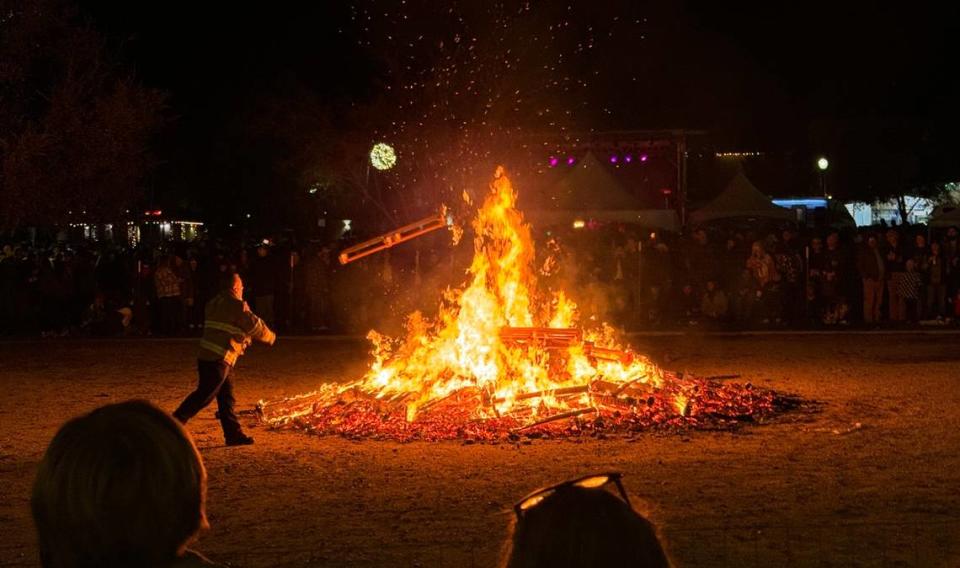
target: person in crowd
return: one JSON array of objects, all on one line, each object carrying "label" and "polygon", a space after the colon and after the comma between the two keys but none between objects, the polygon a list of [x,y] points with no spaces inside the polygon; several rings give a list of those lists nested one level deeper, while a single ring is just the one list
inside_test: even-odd
[{"label": "person in crowd", "polygon": [[[91,252],[82,247],[74,257],[73,275],[74,281],[74,291],[70,300],[71,312],[77,313],[74,317],[76,325],[82,323],[86,311],[94,301],[98,292]],[[116,297],[104,299],[113,302],[120,300]]]},{"label": "person in crowd", "polygon": [[893,228],[886,230],[885,239],[886,243],[883,251],[885,259],[885,273],[887,281],[889,322],[902,322],[906,320],[906,310],[901,291],[903,287],[899,284],[903,276],[906,256],[900,238],[899,232]]},{"label": "person in crowd", "polygon": [[752,312],[756,298],[756,291],[753,277],[749,269],[741,269],[739,277],[734,284],[732,292],[734,320],[740,326],[746,325],[750,322]]},{"label": "person in crowd", "polygon": [[899,292],[904,304],[903,308],[909,321],[916,322],[920,320],[922,316],[922,308],[921,293],[923,286],[921,275],[917,269],[915,261],[912,257],[905,261],[905,271],[898,280]]},{"label": "person in crowd", "polygon": [[706,230],[702,227],[696,227],[692,234],[692,239],[683,250],[684,254],[684,261],[683,266],[687,280],[694,288],[698,296],[704,289],[706,281],[717,277],[716,269],[717,254],[709,240]]},{"label": "person in crowd", "polygon": [[718,285],[715,280],[708,280],[706,283],[706,288],[702,296],[701,303],[701,314],[708,320],[714,323],[718,323],[724,321],[727,315],[728,309],[728,301],[725,293]]},{"label": "person in crowd", "polygon": [[885,260],[880,251],[877,236],[872,234],[867,237],[866,244],[862,246],[858,256],[857,267],[862,281],[864,302],[863,315],[865,324],[875,324],[880,323],[885,277]]},{"label": "person in crowd", "polygon": [[785,321],[789,324],[796,324],[801,321],[803,314],[803,290],[802,286],[803,268],[803,261],[796,243],[796,232],[789,228],[782,231],[782,240],[777,248],[774,257],[776,269],[781,276],[780,283],[781,312]]},{"label": "person in crowd", "polygon": [[733,236],[726,239],[723,250],[721,253],[720,282],[722,287],[732,294],[738,288],[744,268],[743,267],[743,259],[747,256],[745,251],[742,246],[742,242]]},{"label": "person in crowd", "polygon": [[822,291],[824,274],[827,267],[827,259],[823,246],[823,240],[816,236],[811,238],[807,253],[807,275],[806,296],[811,318],[818,321],[824,310],[824,301]]},{"label": "person in crowd", "polygon": [[207,476],[202,460],[191,438],[177,422],[159,408],[145,401],[129,401],[103,407],[67,422],[54,436],[39,465],[32,491],[31,508],[37,531],[41,565],[45,568],[116,568],[131,567],[154,568],[190,568],[214,565],[188,547],[208,525],[205,510]]},{"label": "person in crowd", "polygon": [[290,249],[285,252],[286,265],[283,270],[279,295],[275,304],[275,308],[278,313],[277,322],[277,329],[287,331],[294,329],[301,309],[297,288],[303,268],[302,259],[299,250]]},{"label": "person in crowd", "polygon": [[762,241],[755,241],[752,246],[750,256],[745,263],[751,277],[751,287],[753,292],[751,301],[752,305],[750,312],[751,320],[758,316],[767,324],[772,317],[774,311],[771,299],[774,295],[777,283],[780,277],[777,271],[772,257],[765,250]]},{"label": "person in crowd", "polygon": [[929,248],[925,234],[919,233],[915,235],[913,245],[910,251],[910,255],[914,260],[917,267],[923,264],[924,260],[929,253]]},{"label": "person in crowd", "polygon": [[960,290],[960,241],[958,241],[958,227],[949,227],[942,241],[942,250],[945,272],[946,294],[949,302]]},{"label": "person in crowd", "polygon": [[659,324],[665,312],[666,304],[669,300],[669,291],[673,278],[673,273],[670,247],[653,235],[644,248],[641,278],[645,291],[645,297],[648,315],[647,316],[648,322],[654,325]]},{"label": "person in crowd", "polygon": [[693,285],[689,283],[681,286],[675,298],[674,307],[677,324],[684,326],[691,326],[695,325],[699,322],[701,305],[701,299],[697,294]]},{"label": "person in crowd", "polygon": [[17,329],[18,319],[16,298],[21,284],[21,273],[20,260],[16,254],[12,245],[4,244],[0,255],[0,335],[13,334]]},{"label": "person in crowd", "polygon": [[941,245],[935,241],[930,244],[929,253],[925,258],[921,267],[926,287],[926,313],[928,317],[939,319],[945,318],[946,312],[946,306],[947,278],[944,258]]},{"label": "person in crowd", "polygon": [[153,322],[159,321],[155,316],[157,300],[154,282],[155,267],[151,260],[142,260],[137,263],[137,272],[133,303],[134,323],[133,327],[139,335],[147,335],[151,333]]},{"label": "person in crowd", "polygon": [[50,257],[39,260],[37,279],[37,285],[40,296],[41,333],[45,336],[52,336],[65,335],[67,331],[66,311],[65,306],[66,289],[62,267],[62,255],[58,249],[54,249]]},{"label": "person in crowd", "polygon": [[274,311],[275,295],[277,291],[278,277],[278,267],[274,256],[270,254],[267,244],[262,244],[256,248],[257,255],[251,264],[249,270],[249,277],[254,300],[254,307],[268,325],[274,325]]},{"label": "person in crowd", "polygon": [[634,316],[635,312],[637,275],[638,275],[637,255],[636,242],[632,239],[628,238],[614,243],[609,276],[616,320],[619,324],[624,324]]},{"label": "person in crowd", "polygon": [[81,330],[94,336],[108,337],[124,334],[130,322],[130,314],[132,313],[128,307],[117,308],[108,305],[105,295],[101,293],[97,293],[92,303],[85,311],[81,325]]},{"label": "person in crowd", "polygon": [[[503,568],[575,568],[620,567],[668,568],[671,564],[655,528],[646,518],[634,510],[624,489],[619,474],[601,474],[573,480],[533,492],[514,506],[516,516],[502,564]],[[606,490],[609,486],[616,487],[617,494]]]},{"label": "person in crowd", "polygon": [[243,282],[239,275],[233,273],[224,283],[224,290],[208,302],[205,308],[205,319],[203,335],[199,343],[198,360],[198,386],[180,405],[173,414],[183,425],[216,398],[218,405],[219,417],[227,446],[253,444],[253,438],[245,435],[234,410],[235,403],[231,373],[239,358],[254,340],[270,345],[274,344],[276,336],[263,320],[254,314],[243,300]]},{"label": "person in crowd", "polygon": [[329,308],[330,294],[330,288],[332,277],[333,267],[331,263],[331,251],[329,247],[323,246],[317,248],[314,255],[306,261],[306,287],[308,312],[307,317],[308,328],[312,331],[324,331],[329,327],[331,313]]},{"label": "person in crowd", "polygon": [[623,244],[623,257],[620,262],[623,275],[623,282],[622,286],[626,300],[626,309],[625,320],[632,326],[636,326],[638,317],[640,304],[639,283],[640,273],[639,242],[635,234],[630,233]]},{"label": "person in crowd", "polygon": [[108,301],[114,301],[120,298],[129,297],[131,290],[131,276],[135,276],[134,272],[128,273],[125,263],[127,256],[112,247],[101,253],[96,263],[95,272],[96,286],[97,290],[104,293]]},{"label": "person in crowd", "polygon": [[920,275],[922,282],[920,291],[921,299],[919,303],[920,319],[923,319],[926,315],[926,272],[924,269],[927,263],[927,259],[929,255],[929,247],[926,236],[921,233],[917,233],[914,237],[912,245],[908,251],[908,257],[914,261],[914,265],[916,270]]},{"label": "person in crowd", "polygon": [[159,331],[165,335],[173,335],[179,332],[179,324],[183,309],[182,294],[183,279],[177,265],[177,257],[173,254],[168,254],[161,259],[154,274],[154,280],[160,320]]},{"label": "person in crowd", "polygon": [[825,261],[821,274],[821,291],[823,312],[822,319],[823,323],[832,324],[844,322],[849,309],[845,294],[844,277],[847,271],[845,254],[840,246],[839,232],[833,231],[827,236],[824,254]]},{"label": "person in crowd", "polygon": [[56,277],[59,282],[60,304],[61,313],[59,319],[63,326],[63,334],[65,335],[78,324],[85,306],[77,304],[76,256],[70,248],[65,248],[55,262]]},{"label": "person in crowd", "polygon": [[201,295],[201,281],[204,275],[200,269],[200,264],[196,254],[191,254],[186,264],[185,269],[184,297],[185,319],[188,329],[191,331],[202,329],[203,321],[203,305]]}]

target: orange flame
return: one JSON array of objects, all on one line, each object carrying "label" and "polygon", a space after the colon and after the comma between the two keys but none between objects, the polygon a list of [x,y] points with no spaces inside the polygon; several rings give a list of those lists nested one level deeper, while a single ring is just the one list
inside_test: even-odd
[{"label": "orange flame", "polygon": [[[374,361],[363,379],[348,386],[385,401],[404,401],[411,422],[423,406],[466,388],[476,388],[488,403],[477,408],[478,418],[524,410],[533,417],[544,411],[562,410],[572,403],[583,409],[593,405],[587,388],[578,399],[561,401],[550,393],[565,387],[589,385],[598,379],[614,385],[659,386],[663,374],[645,358],[633,355],[628,362],[595,359],[587,351],[584,344],[570,345],[560,353],[504,342],[498,333],[505,327],[571,328],[577,324],[577,305],[562,291],[551,294],[538,292],[534,266],[535,251],[530,228],[516,208],[517,195],[502,167],[497,169],[489,191],[474,221],[474,256],[464,288],[446,290],[435,322],[415,313],[408,317],[404,339],[391,339],[372,330],[368,336],[373,344]],[[611,329],[605,326],[584,333],[583,338],[598,347],[618,348]]]}]

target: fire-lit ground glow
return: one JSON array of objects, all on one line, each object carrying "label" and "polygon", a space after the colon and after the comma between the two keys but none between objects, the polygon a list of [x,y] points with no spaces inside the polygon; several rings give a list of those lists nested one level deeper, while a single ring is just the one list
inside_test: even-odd
[{"label": "fire-lit ground glow", "polygon": [[621,347],[612,328],[580,329],[576,305],[563,290],[538,291],[530,227],[516,208],[516,194],[502,168],[497,170],[489,192],[474,221],[474,255],[465,285],[445,291],[437,318],[430,320],[415,312],[409,316],[404,338],[392,338],[370,331],[374,360],[364,378],[349,384],[324,384],[314,393],[259,404],[260,415],[269,426],[301,428],[322,435],[404,440],[433,440],[457,438],[487,440],[515,436],[575,435],[585,432],[633,432],[663,426],[716,428],[761,420],[796,404],[794,400],[753,386],[686,377],[661,369],[646,358]]}]

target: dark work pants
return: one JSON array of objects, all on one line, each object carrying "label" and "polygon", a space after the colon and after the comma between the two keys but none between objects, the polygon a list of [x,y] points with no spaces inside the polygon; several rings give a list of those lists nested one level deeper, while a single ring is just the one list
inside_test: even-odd
[{"label": "dark work pants", "polygon": [[198,388],[187,396],[174,413],[174,417],[184,424],[208,405],[216,398],[219,409],[219,417],[226,440],[230,440],[242,434],[242,429],[234,410],[235,401],[230,376],[232,367],[223,361],[208,361],[198,360]]}]

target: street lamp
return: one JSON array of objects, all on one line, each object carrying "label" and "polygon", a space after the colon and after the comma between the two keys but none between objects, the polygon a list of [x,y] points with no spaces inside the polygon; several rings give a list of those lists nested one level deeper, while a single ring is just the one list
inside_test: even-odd
[{"label": "street lamp", "polygon": [[816,164],[819,171],[820,179],[820,183],[823,196],[826,198],[827,194],[826,173],[829,166],[829,160],[824,156],[820,156],[817,161]]}]

